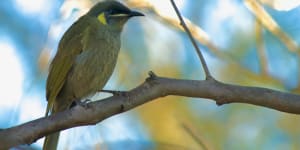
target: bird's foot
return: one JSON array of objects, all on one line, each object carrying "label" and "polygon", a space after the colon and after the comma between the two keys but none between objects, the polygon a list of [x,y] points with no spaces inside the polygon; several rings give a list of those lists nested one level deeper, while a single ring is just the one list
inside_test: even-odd
[{"label": "bird's foot", "polygon": [[77,105],[81,106],[85,108],[89,108],[89,103],[92,101],[90,99],[86,99],[82,101],[81,100],[77,100],[72,103],[70,107],[71,108]]},{"label": "bird's foot", "polygon": [[128,96],[128,92],[126,91],[121,91],[107,90],[100,90],[100,92],[110,93],[115,96],[120,96],[127,97]]}]

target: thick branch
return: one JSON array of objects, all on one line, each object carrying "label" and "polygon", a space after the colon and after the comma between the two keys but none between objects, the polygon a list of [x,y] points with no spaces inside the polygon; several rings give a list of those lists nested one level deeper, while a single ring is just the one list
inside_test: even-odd
[{"label": "thick branch", "polygon": [[240,86],[227,84],[222,83],[212,79],[200,81],[192,80],[183,80],[158,77],[153,75],[145,81],[143,84],[125,94],[127,96],[114,96],[98,101],[90,103],[85,107],[79,105],[60,113],[47,117],[42,118],[14,127],[3,130],[0,131],[0,149],[7,149],[10,147],[25,144],[29,144],[44,136],[54,132],[67,129],[72,127],[95,124],[109,117],[126,111],[150,101],[160,97],[171,95],[214,99],[218,104],[235,103],[247,103],[266,107],[289,113],[300,114],[300,96],[264,88]]}]

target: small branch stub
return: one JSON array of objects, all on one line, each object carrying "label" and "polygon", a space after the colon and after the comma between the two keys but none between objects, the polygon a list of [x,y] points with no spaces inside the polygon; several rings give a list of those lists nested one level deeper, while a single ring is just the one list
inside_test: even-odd
[{"label": "small branch stub", "polygon": [[149,74],[149,78],[153,79],[157,77],[157,76],[153,71],[149,71],[148,76]]}]

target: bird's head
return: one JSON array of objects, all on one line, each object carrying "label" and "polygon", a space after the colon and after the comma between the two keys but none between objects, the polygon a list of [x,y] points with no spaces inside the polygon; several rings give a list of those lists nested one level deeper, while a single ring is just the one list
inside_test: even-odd
[{"label": "bird's head", "polygon": [[117,30],[121,30],[126,21],[132,17],[137,16],[143,16],[145,15],[141,13],[136,11],[131,10],[127,7],[122,4],[122,3],[115,1],[106,1],[104,2],[100,2],[91,8],[87,14],[91,16],[96,17],[97,19],[101,24],[109,26]]}]

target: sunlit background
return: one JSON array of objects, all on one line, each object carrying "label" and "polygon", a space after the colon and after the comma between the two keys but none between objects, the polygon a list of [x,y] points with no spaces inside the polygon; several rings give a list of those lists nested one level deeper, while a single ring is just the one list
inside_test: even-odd
[{"label": "sunlit background", "polygon": [[[265,108],[244,104],[231,104],[218,107],[213,101],[205,99],[169,96],[151,102],[125,113],[114,116],[93,126],[80,127],[62,131],[58,149],[96,149],[121,150],[125,148],[130,149],[174,149],[245,150],[262,149],[279,150],[300,149],[300,118],[296,115],[288,114]],[[300,93],[299,70],[299,51],[298,44],[300,40],[300,11],[300,0],[175,0],[186,19],[203,52],[212,73],[217,79],[224,82],[242,85],[266,87],[283,91]],[[65,30],[80,16],[89,10],[97,0],[7,0],[0,5],[0,128],[7,128],[33,120],[44,116],[46,107],[45,90],[45,84],[49,63],[55,54],[58,43]],[[204,79],[204,74],[197,56],[189,40],[180,27],[171,4],[168,0],[125,0],[121,2],[146,14],[145,18],[134,18],[128,22],[122,35],[122,48],[114,74],[107,84],[105,89],[126,90],[131,89],[143,82],[147,76],[147,72],[151,70],[161,76],[188,79]],[[29,146],[22,146],[21,149],[41,149],[44,139],[41,139]],[[98,99],[109,95],[98,92],[94,99]]]}]

